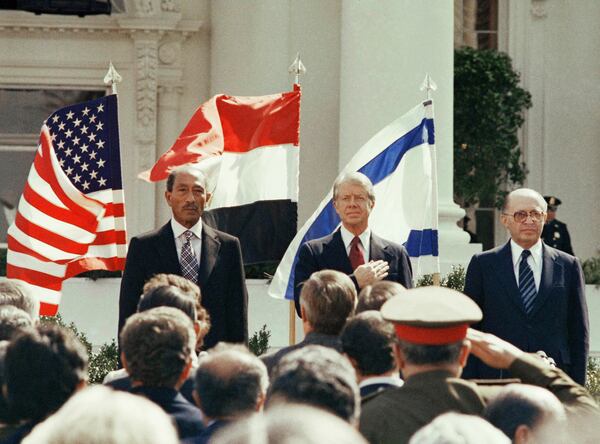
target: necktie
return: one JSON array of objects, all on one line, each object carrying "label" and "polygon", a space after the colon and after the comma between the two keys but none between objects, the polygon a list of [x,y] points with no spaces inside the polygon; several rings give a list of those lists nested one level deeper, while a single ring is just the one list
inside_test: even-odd
[{"label": "necktie", "polygon": [[533,306],[537,294],[533,272],[526,259],[532,254],[529,250],[523,250],[519,267],[519,290],[526,313],[529,314]]},{"label": "necktie", "polygon": [[183,246],[182,246],[180,263],[183,277],[197,284],[198,272],[199,265],[197,259],[192,248],[191,240],[194,235],[190,230],[184,232],[184,236],[185,240]]},{"label": "necktie", "polygon": [[359,244],[361,244],[360,238],[356,235],[351,242],[350,247],[349,257],[353,272],[358,266],[365,264],[365,260],[362,252],[360,248],[359,249]]}]

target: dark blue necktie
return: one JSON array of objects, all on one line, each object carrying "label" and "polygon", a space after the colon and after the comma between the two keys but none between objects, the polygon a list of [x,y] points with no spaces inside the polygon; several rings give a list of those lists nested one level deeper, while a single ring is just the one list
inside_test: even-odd
[{"label": "dark blue necktie", "polygon": [[526,314],[529,314],[533,306],[537,294],[533,272],[526,259],[532,254],[529,250],[523,250],[521,257],[519,268],[519,290]]}]

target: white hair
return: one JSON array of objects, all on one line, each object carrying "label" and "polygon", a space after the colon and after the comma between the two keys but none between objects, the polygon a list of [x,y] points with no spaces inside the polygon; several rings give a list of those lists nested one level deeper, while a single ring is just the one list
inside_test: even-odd
[{"label": "white hair", "polygon": [[101,386],[95,386],[81,390],[62,406],[57,412],[35,427],[31,433],[21,442],[25,444],[179,444],[178,435],[168,415],[158,406],[145,398],[124,392],[120,392]]},{"label": "white hair", "polygon": [[441,415],[415,433],[410,440],[408,444],[477,444],[481,443],[492,444],[511,444],[510,439],[501,431],[480,417],[450,412]]}]

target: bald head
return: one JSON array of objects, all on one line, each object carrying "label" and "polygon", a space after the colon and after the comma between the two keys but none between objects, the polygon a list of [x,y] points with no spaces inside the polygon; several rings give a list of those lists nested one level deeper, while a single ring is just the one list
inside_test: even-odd
[{"label": "bald head", "polygon": [[527,199],[534,199],[539,205],[544,212],[547,211],[547,202],[540,193],[532,189],[528,188],[520,188],[515,190],[514,190],[507,195],[504,202],[502,210],[503,212],[507,212],[511,205],[511,200],[526,198]]},{"label": "bald head", "polygon": [[268,377],[266,368],[262,361],[248,351],[245,347],[228,344],[219,344],[209,352],[208,356],[201,359],[195,377],[195,399],[206,417],[213,419],[228,419],[245,415],[257,410],[262,406],[268,385]]}]

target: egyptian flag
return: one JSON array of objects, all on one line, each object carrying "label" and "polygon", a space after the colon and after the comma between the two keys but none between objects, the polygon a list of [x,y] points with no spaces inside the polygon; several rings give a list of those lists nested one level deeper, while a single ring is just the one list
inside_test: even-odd
[{"label": "egyptian flag", "polygon": [[294,91],[264,96],[248,97],[217,95],[199,107],[171,148],[161,156],[151,170],[141,173],[138,177],[151,182],[165,180],[172,168],[187,164],[194,164],[207,175],[212,196],[202,218],[207,224],[238,237],[241,243],[245,264],[280,260],[296,232],[298,188],[300,102],[301,93],[299,86],[295,84]]}]

